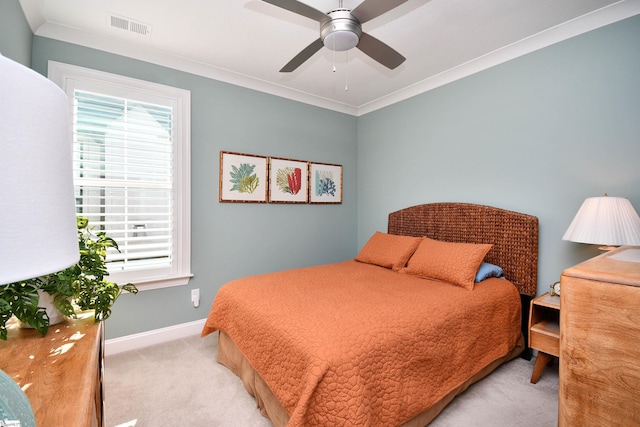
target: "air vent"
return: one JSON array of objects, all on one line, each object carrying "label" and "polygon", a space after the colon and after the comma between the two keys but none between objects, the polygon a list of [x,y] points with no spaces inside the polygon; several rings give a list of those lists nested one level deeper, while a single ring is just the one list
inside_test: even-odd
[{"label": "air vent", "polygon": [[108,14],[107,19],[107,24],[109,27],[131,32],[146,36],[149,36],[151,33],[151,26],[147,24],[127,18],[120,16]]}]

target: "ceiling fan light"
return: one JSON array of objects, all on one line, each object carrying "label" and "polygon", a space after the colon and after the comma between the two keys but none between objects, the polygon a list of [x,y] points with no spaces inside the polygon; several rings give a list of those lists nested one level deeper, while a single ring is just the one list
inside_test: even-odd
[{"label": "ceiling fan light", "polygon": [[357,19],[346,9],[338,9],[328,13],[330,20],[321,25],[320,36],[325,47],[331,50],[338,51],[343,51],[351,49],[358,45],[362,32],[361,26]]},{"label": "ceiling fan light", "polygon": [[324,46],[331,50],[338,51],[345,51],[354,48],[358,44],[359,40],[358,35],[353,32],[349,30],[340,30],[329,33],[323,40]]}]

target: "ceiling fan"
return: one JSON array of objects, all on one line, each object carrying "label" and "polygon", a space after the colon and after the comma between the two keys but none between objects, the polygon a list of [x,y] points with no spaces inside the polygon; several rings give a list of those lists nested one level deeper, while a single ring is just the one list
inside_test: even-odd
[{"label": "ceiling fan", "polygon": [[292,72],[323,47],[336,51],[345,51],[355,47],[389,69],[394,69],[404,62],[405,58],[399,53],[384,43],[372,36],[362,31],[362,24],[381,15],[407,1],[408,0],[365,0],[353,10],[343,8],[341,0],[338,8],[326,13],[320,11],[296,0],[262,0],[268,3],[309,18],[318,21],[320,25],[320,37],[305,48],[282,68],[279,72]]}]

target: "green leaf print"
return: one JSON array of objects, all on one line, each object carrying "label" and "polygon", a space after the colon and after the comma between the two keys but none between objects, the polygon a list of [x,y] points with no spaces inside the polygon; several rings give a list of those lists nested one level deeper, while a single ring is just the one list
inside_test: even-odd
[{"label": "green leaf print", "polygon": [[233,185],[230,191],[237,191],[241,193],[247,193],[251,194],[259,187],[259,178],[254,172],[256,165],[246,163],[242,163],[238,168],[234,165],[231,166],[232,170],[230,173],[231,178],[230,181]]}]

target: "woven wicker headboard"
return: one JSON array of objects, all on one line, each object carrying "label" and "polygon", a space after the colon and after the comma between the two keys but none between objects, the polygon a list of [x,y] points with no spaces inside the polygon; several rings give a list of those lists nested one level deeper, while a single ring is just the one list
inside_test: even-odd
[{"label": "woven wicker headboard", "polygon": [[490,243],[494,245],[487,255],[486,261],[503,267],[505,277],[517,286],[521,294],[535,297],[537,286],[538,244],[538,217],[483,205],[460,203],[433,203],[409,207],[389,214],[388,230],[389,234],[416,236],[425,236],[438,240],[453,242],[482,243]]}]

